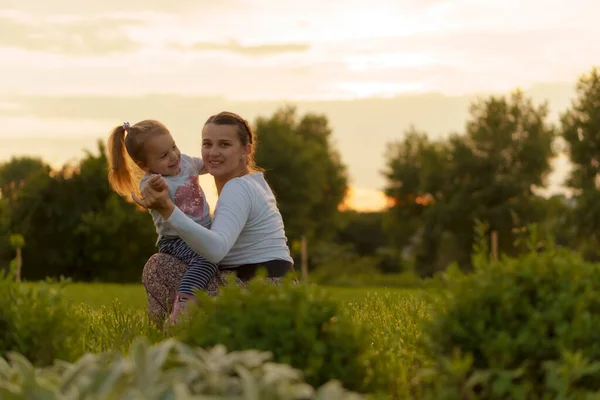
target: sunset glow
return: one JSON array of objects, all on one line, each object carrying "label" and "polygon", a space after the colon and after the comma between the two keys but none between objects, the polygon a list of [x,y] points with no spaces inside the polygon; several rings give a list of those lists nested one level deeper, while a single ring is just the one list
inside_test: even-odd
[{"label": "sunset glow", "polygon": [[[370,4],[360,0],[284,2],[272,0],[226,0],[219,2],[136,0],[124,2],[113,0],[91,3],[66,0],[50,3],[8,0],[0,3],[0,107],[0,162],[21,154],[40,155],[55,166],[81,156],[83,149],[95,150],[98,138],[105,140],[108,131],[117,123],[151,117],[163,120],[171,128],[182,148],[189,153],[199,152],[199,125],[211,113],[225,109],[241,113],[249,120],[272,113],[279,105],[295,104],[301,112],[325,113],[334,129],[334,140],[349,171],[353,188],[345,206],[364,210],[379,209],[387,203],[381,191],[385,183],[381,171],[386,143],[401,138],[404,130],[413,124],[435,137],[462,130],[468,115],[468,102],[479,94],[508,92],[520,86],[537,101],[549,100],[553,120],[570,103],[576,78],[600,61],[600,48],[594,38],[600,37],[600,26],[595,22],[599,4],[591,0],[537,0],[490,2],[471,0],[378,0]],[[568,166],[559,158],[550,188],[557,191]]]}]

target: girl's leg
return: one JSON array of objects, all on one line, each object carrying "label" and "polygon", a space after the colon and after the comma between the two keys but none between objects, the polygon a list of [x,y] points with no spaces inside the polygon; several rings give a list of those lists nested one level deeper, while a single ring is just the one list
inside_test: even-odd
[{"label": "girl's leg", "polygon": [[210,282],[214,279],[217,274],[218,269],[217,265],[208,261],[193,250],[181,238],[173,238],[161,243],[160,247],[162,252],[169,254],[181,260],[186,263],[188,267],[179,283],[178,292],[170,319],[170,323],[176,323],[178,316],[185,309],[184,304],[189,300],[193,300],[196,291],[207,291]]}]

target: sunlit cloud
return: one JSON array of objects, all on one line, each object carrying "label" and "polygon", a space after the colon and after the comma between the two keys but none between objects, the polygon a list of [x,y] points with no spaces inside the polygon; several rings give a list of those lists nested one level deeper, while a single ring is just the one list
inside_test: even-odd
[{"label": "sunlit cloud", "polygon": [[303,43],[283,43],[271,44],[243,45],[233,39],[225,43],[203,42],[197,42],[187,46],[176,43],[173,43],[169,46],[177,50],[188,51],[211,52],[227,52],[255,57],[266,56],[288,53],[303,53],[310,49],[310,45]]},{"label": "sunlit cloud", "polygon": [[37,0],[3,0],[0,6],[7,10],[16,10],[30,13],[36,15],[45,15],[61,13],[69,13],[86,17],[104,13],[122,12],[133,13],[167,13],[174,14],[189,13],[193,14],[198,13],[210,14],[213,10],[222,11],[230,10],[245,0],[222,0],[218,1],[200,0],[181,0],[177,1],[151,0],[107,0],[92,2],[86,2],[78,0],[58,0],[51,2],[41,2]]},{"label": "sunlit cloud", "polygon": [[[0,125],[5,133],[4,137],[31,138],[54,138],[58,136],[65,138],[97,137],[99,133],[107,132],[115,123],[108,120],[105,121],[99,120],[63,118],[45,118],[37,116],[4,116],[0,115]],[[0,103],[0,110],[2,107],[2,103]]]},{"label": "sunlit cloud", "polygon": [[125,32],[127,27],[141,22],[130,19],[99,17],[84,19],[66,16],[50,18],[35,18],[30,15],[19,13],[3,13],[0,17],[0,48],[19,49],[48,53],[74,55],[88,55],[101,56],[130,51],[140,48],[141,44],[128,37]]}]

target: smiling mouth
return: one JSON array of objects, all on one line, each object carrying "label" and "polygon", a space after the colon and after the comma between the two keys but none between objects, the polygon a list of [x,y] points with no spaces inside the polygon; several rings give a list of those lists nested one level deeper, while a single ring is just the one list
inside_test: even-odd
[{"label": "smiling mouth", "polygon": [[209,161],[209,164],[214,166],[219,165],[223,164],[222,163],[222,161]]}]

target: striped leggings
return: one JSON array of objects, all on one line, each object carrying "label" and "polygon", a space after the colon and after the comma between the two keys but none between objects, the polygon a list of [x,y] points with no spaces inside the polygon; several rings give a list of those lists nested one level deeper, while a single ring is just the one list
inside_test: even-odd
[{"label": "striped leggings", "polygon": [[[179,259],[189,266],[183,276],[179,284],[179,292],[189,296],[193,296],[197,290],[205,290],[210,280],[214,277],[218,270],[218,266],[210,262],[198,254],[192,249],[180,238],[163,238],[158,242],[159,252],[170,255]],[[185,297],[179,296],[179,301],[185,301]]]}]

